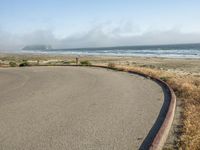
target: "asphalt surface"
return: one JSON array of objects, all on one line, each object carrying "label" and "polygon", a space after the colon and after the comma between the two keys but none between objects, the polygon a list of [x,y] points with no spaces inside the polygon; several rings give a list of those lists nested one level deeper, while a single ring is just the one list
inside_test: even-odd
[{"label": "asphalt surface", "polygon": [[0,149],[3,150],[129,150],[138,149],[150,130],[158,116],[164,100],[164,95],[161,87],[154,82],[141,76],[99,68],[77,67],[28,67],[24,68],[4,68],[0,69]]}]

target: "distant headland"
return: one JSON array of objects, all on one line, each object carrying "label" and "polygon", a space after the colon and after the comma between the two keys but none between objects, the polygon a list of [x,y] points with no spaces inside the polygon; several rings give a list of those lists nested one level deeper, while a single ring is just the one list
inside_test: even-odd
[{"label": "distant headland", "polygon": [[29,45],[25,46],[22,50],[47,50],[52,49],[51,45]]}]

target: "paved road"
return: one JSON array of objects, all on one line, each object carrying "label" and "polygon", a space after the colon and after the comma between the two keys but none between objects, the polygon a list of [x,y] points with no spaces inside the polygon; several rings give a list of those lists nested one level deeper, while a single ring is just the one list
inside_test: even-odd
[{"label": "paved road", "polygon": [[25,68],[20,68],[0,69],[0,149],[3,150],[90,150],[130,150],[139,148],[139,147],[154,123],[158,115],[164,99],[162,89],[154,82],[139,76],[126,73],[97,68],[77,67],[29,67]]}]

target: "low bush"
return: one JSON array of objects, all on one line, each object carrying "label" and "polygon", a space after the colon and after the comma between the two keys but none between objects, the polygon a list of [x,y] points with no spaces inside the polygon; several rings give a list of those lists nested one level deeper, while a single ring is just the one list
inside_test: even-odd
[{"label": "low bush", "polygon": [[70,64],[70,61],[63,61],[63,64],[67,65]]},{"label": "low bush", "polygon": [[9,62],[10,67],[16,67],[18,65],[14,62]]},{"label": "low bush", "polygon": [[71,64],[73,64],[77,62],[73,60],[72,60],[71,61],[67,61]]},{"label": "low bush", "polygon": [[22,67],[29,66],[29,63],[27,61],[23,61],[23,62],[19,64],[19,67]]},{"label": "low bush", "polygon": [[89,66],[92,65],[91,62],[90,62],[86,60],[85,61],[81,61],[80,64],[85,66]]}]

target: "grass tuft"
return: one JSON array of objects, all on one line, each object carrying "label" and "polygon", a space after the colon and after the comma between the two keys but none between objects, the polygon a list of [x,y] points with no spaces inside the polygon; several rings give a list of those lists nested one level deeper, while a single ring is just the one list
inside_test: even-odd
[{"label": "grass tuft", "polygon": [[92,65],[90,61],[86,60],[84,61],[80,61],[80,64],[84,66],[88,66]]}]

